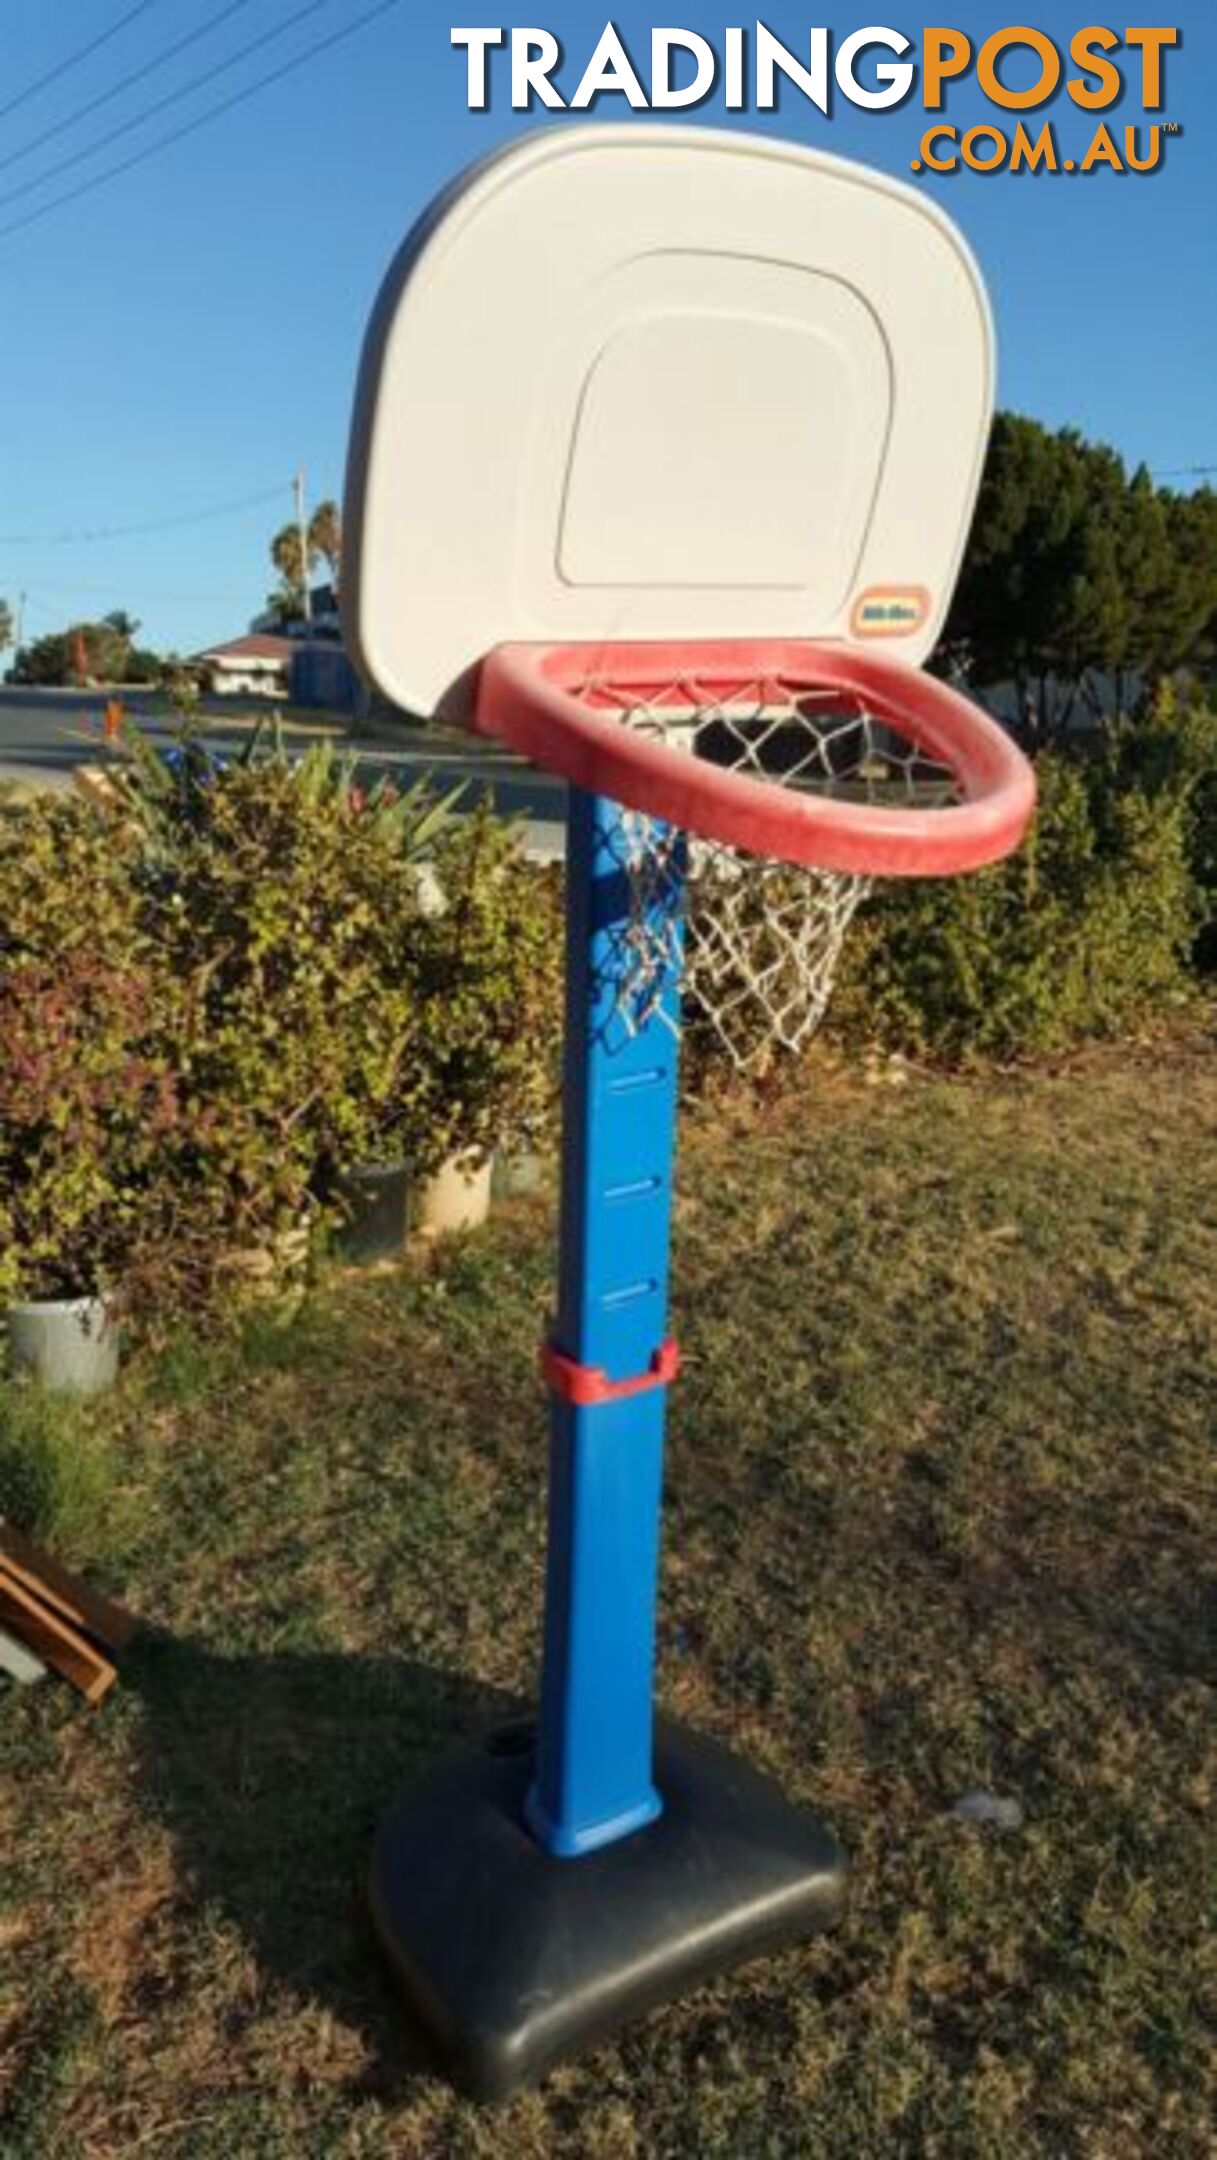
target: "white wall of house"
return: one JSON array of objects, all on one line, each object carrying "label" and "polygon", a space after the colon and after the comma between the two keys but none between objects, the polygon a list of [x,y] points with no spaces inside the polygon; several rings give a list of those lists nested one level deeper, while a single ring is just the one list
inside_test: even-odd
[{"label": "white wall of house", "polygon": [[207,663],[211,671],[216,694],[223,695],[249,694],[287,696],[284,664],[277,660],[260,660],[243,657],[239,661],[229,662],[212,658]]}]

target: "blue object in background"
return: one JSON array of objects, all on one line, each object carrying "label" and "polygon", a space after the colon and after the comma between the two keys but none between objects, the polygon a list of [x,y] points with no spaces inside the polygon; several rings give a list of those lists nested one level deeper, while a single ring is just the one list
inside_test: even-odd
[{"label": "blue object in background", "polygon": [[368,705],[368,694],[342,646],[336,642],[319,639],[301,642],[291,656],[289,694],[293,703],[304,707],[348,712],[358,717],[365,717]]},{"label": "blue object in background", "polygon": [[[652,970],[636,966],[624,813],[608,799],[571,789],[568,814],[565,1080],[559,1306],[551,1345],[585,1383],[589,1367],[613,1386],[642,1381],[637,1391],[588,1402],[574,1401],[559,1377],[552,1408],[545,1644],[536,1773],[527,1804],[528,1824],[553,1854],[574,1857],[631,1833],[658,1814],[663,1803],[652,1782],[652,1689],[666,1385],[655,1374],[666,1342],[670,1224],[678,1068],[679,960],[686,861],[682,839],[664,856],[665,828],[654,826],[650,843],[662,868],[644,920]],[[634,1011],[623,1017],[623,995],[634,999]]]}]

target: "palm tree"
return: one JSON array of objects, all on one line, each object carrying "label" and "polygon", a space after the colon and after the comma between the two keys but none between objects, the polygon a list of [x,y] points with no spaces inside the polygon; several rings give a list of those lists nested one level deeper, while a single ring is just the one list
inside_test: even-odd
[{"label": "palm tree", "polygon": [[[297,601],[301,600],[304,592],[305,578],[299,529],[293,521],[285,525],[274,535],[270,545],[271,559],[281,575],[285,586]],[[309,570],[313,566],[310,559]]]},{"label": "palm tree", "polygon": [[334,500],[326,499],[318,504],[309,522],[308,535],[310,559],[321,558],[326,563],[335,595],[339,589],[341,569],[342,539],[341,514]]}]

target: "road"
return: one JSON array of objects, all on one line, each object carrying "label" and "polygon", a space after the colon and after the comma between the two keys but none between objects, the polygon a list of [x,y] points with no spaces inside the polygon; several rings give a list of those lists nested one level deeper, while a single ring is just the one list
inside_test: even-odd
[{"label": "road", "polygon": [[[290,751],[301,753],[317,740],[332,739],[355,756],[359,777],[367,785],[386,775],[403,787],[423,773],[432,773],[443,789],[464,781],[469,805],[490,794],[502,815],[523,817],[528,821],[530,851],[547,858],[561,853],[565,800],[563,784],[533,770],[507,752],[461,738],[448,731],[425,732],[403,722],[398,740],[386,731],[361,735],[355,722],[279,711],[283,735]],[[77,766],[103,763],[106,757],[102,721],[106,692],[0,686],[0,778],[30,785],[67,785]],[[259,717],[277,711],[274,701],[214,698],[202,701],[202,739],[219,754],[235,754],[247,743]],[[122,695],[123,708],[154,744],[170,745],[178,723],[157,694],[129,692]]]}]

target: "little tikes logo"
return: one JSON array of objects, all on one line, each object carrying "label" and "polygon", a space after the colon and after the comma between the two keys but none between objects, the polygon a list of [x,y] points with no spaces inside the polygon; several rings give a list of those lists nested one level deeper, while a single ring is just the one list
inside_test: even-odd
[{"label": "little tikes logo", "polygon": [[[633,32],[628,43],[610,19],[581,52],[540,27],[453,27],[450,44],[466,53],[468,109],[485,111],[509,89],[512,110],[610,111],[618,99],[635,111],[677,111],[719,102],[728,114],[775,111],[784,95],[799,94],[830,124],[834,94],[869,112],[896,110],[916,100],[929,118],[909,163],[913,174],[954,172],[1149,173],[1159,168],[1180,125],[1164,117],[1167,54],[1181,43],[1177,26],[1140,26],[1118,31],[1093,22],[1057,38],[1025,23],[1006,26],[979,40],[958,27],[926,27],[919,42],[895,28],[873,24],[839,37],[827,26],[812,27],[795,43],[785,44],[761,20],[708,34],[670,25],[651,30],[649,55]],[[961,128],[948,116],[952,96],[971,79],[994,110],[994,121]],[[1059,100],[1059,121],[1041,113]]]},{"label": "little tikes logo", "polygon": [[924,625],[930,613],[930,595],[924,587],[918,586],[870,587],[856,598],[851,617],[851,634],[856,638],[900,637],[910,635]]}]

